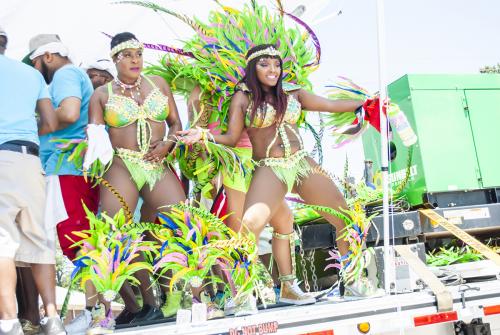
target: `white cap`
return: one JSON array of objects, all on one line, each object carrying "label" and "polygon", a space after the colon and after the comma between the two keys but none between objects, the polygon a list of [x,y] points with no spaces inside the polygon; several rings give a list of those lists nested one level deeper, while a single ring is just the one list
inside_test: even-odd
[{"label": "white cap", "polygon": [[107,59],[100,59],[91,63],[87,66],[85,68],[86,70],[93,69],[105,71],[112,75],[114,77],[116,77],[116,69],[114,64],[111,60]]},{"label": "white cap", "polygon": [[33,53],[28,57],[32,60],[39,56],[43,55],[47,52],[51,54],[59,53],[62,57],[68,57],[69,55],[69,51],[68,49],[63,43],[59,42],[51,42],[41,46],[33,51]]},{"label": "white cap", "polygon": [[47,52],[52,54],[59,53],[62,57],[67,57],[71,60],[68,49],[62,42],[60,38],[57,34],[38,34],[30,39],[29,44],[29,52],[22,60],[22,62],[27,64],[33,66],[32,61],[35,58],[42,55]]}]

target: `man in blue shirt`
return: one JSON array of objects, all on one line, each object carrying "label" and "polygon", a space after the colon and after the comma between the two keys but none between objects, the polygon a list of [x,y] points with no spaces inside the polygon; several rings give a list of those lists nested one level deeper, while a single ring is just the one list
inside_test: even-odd
[{"label": "man in blue shirt", "polygon": [[[58,196],[49,196],[47,200],[53,209],[62,206],[67,215],[65,220],[58,222],[56,227],[60,246],[64,255],[73,261],[77,256],[78,249],[71,246],[82,238],[72,233],[89,229],[89,224],[82,202],[94,213],[98,211],[99,195],[98,188],[87,182],[80,171],[64,157],[60,160],[61,152],[53,141],[57,139],[76,140],[84,140],[86,136],[85,130],[88,123],[88,110],[90,98],[93,92],[92,84],[88,76],[84,71],[71,63],[68,50],[57,35],[51,34],[40,34],[30,40],[30,53],[23,61],[30,63],[40,72],[49,85],[49,90],[59,123],[58,130],[40,138],[41,146],[40,156],[50,186],[60,192]],[[86,311],[81,315],[85,318],[78,318],[78,331],[84,331],[92,321],[90,313],[97,300],[96,294],[92,293],[93,289],[89,282],[86,288],[87,294]],[[77,323],[67,327],[68,331],[76,331]],[[56,200],[63,198],[62,203]]]},{"label": "man in blue shirt", "polygon": [[[0,27],[0,202],[0,267],[2,271],[0,278],[0,334],[23,334],[16,312],[16,301],[15,297],[16,279],[15,262],[31,264],[34,278],[44,303],[47,317],[43,324],[45,334],[58,335],[65,333],[62,323],[58,316],[55,301],[55,257],[53,248],[49,247],[44,226],[45,194],[45,183],[42,167],[38,154],[39,136],[55,130],[58,122],[49,98],[46,85],[42,76],[31,68],[19,62],[3,56],[8,42],[6,33]],[[39,115],[38,130],[35,112]]]}]

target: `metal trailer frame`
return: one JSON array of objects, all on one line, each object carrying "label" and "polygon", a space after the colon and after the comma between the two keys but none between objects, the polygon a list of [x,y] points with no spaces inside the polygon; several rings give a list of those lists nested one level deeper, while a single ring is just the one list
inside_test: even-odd
[{"label": "metal trailer frame", "polygon": [[[263,334],[310,335],[322,334],[347,335],[364,334],[357,329],[360,323],[370,323],[370,330],[365,334],[380,335],[414,335],[418,334],[435,335],[454,335],[454,321],[470,322],[473,318],[483,318],[483,322],[490,322],[492,335],[500,335],[500,280],[493,281],[470,284],[466,287],[462,286],[449,287],[453,297],[453,311],[445,313],[438,313],[436,298],[427,290],[411,293],[386,296],[364,300],[336,302],[326,301],[307,306],[292,306],[262,310],[258,314],[244,317],[229,317],[222,319],[203,322],[195,325],[191,324],[177,325],[173,323],[161,324],[117,330],[116,334],[141,334],[146,335],[171,334],[200,335],[259,335]],[[436,322],[426,325],[415,325],[420,322]]]}]

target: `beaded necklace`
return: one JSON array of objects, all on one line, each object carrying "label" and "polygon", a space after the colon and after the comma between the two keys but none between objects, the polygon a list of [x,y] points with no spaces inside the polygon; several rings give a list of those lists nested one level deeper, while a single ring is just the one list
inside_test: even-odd
[{"label": "beaded necklace", "polygon": [[[114,80],[117,85],[121,88],[121,91],[122,95],[127,96],[125,92],[127,91],[125,90],[130,90],[130,97],[139,104],[140,98],[141,96],[140,91],[140,87],[142,80],[142,76],[139,76],[135,83],[131,84],[127,84],[122,82],[117,76]],[[136,95],[137,93],[137,98],[134,93],[134,88],[135,90]]]}]

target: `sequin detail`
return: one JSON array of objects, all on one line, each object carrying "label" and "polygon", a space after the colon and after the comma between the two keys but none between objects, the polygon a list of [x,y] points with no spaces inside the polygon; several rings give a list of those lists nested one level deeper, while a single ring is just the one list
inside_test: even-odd
[{"label": "sequin detail", "polygon": [[151,191],[155,184],[163,177],[166,163],[166,159],[164,159],[160,162],[152,162],[144,160],[144,153],[123,148],[116,148],[116,155],[122,159],[126,166],[132,178],[136,185],[138,190],[141,190],[144,185],[148,184]]},{"label": "sequin detail", "polygon": [[158,122],[165,121],[169,113],[168,106],[168,97],[162,94],[160,90],[155,85],[152,90],[148,95],[142,105],[138,105],[136,101],[128,97],[115,94],[110,94],[104,110],[104,119],[107,125],[111,127],[125,127],[137,121],[147,119]]},{"label": "sequin detail", "polygon": [[113,94],[111,83],[108,83],[108,91],[109,95],[104,112],[104,119],[107,126],[114,127],[125,127],[137,121],[137,142],[140,150],[144,155],[149,149],[151,138],[151,126],[147,120],[158,122],[164,122],[167,117],[169,112],[168,107],[168,97],[165,96],[148,77],[144,77],[152,85],[152,89],[141,106],[133,99],[123,95]]},{"label": "sequin detail", "polygon": [[[267,103],[265,109],[261,107],[257,109],[256,114],[253,120],[253,123],[250,122],[252,106],[252,101],[247,109],[245,120],[245,126],[248,127],[259,128],[263,128],[271,126],[275,123],[276,119],[276,110],[272,105]],[[301,104],[293,95],[289,94],[288,96],[287,107],[283,121],[283,122],[291,124],[295,124],[299,120],[301,113]]]}]

